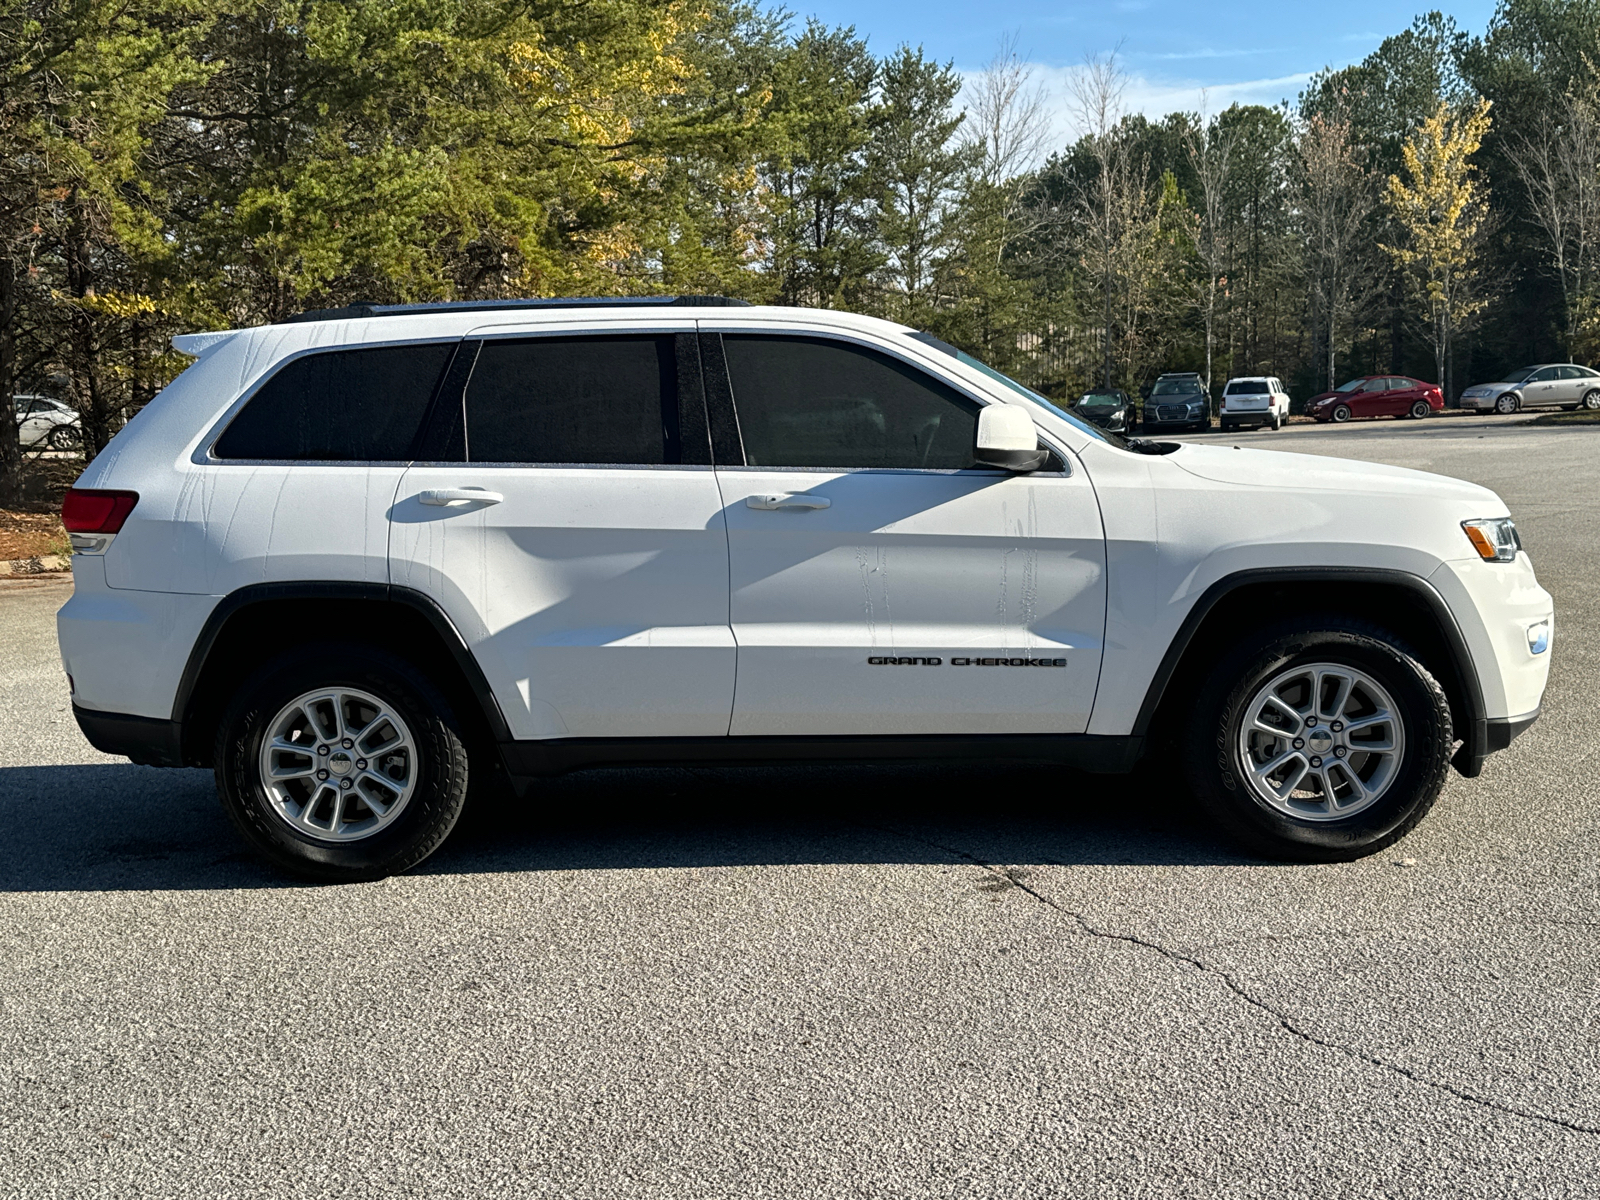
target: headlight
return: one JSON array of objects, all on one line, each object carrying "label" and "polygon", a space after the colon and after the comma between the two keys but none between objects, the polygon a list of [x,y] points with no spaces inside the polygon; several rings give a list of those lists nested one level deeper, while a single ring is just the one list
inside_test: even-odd
[{"label": "headlight", "polygon": [[1520,539],[1513,521],[1508,517],[1462,521],[1462,526],[1469,540],[1484,561],[1497,562],[1513,561],[1521,547]]}]

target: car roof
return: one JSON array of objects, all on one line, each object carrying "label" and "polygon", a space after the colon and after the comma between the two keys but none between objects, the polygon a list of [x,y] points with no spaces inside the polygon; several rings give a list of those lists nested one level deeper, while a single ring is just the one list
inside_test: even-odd
[{"label": "car roof", "polygon": [[319,310],[317,317],[294,318],[272,325],[175,335],[171,344],[182,353],[199,356],[241,336],[286,348],[321,348],[490,334],[502,327],[509,331],[546,322],[580,326],[592,319],[597,330],[651,323],[652,317],[677,321],[708,320],[745,325],[754,330],[789,323],[898,336],[915,332],[911,327],[882,319],[838,310],[791,306],[752,305],[744,303],[704,303],[709,298],[642,298],[650,303],[589,298],[555,300],[548,303],[495,301],[386,306],[352,306],[352,310]]}]

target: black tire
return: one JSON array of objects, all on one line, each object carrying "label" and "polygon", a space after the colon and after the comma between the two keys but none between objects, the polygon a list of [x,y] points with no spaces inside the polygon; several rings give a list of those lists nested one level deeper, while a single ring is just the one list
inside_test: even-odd
[{"label": "black tire", "polygon": [[[301,647],[262,668],[240,688],[219,725],[214,757],[216,782],[222,803],[246,839],[275,865],[301,877],[322,882],[364,882],[404,871],[423,861],[441,845],[459,819],[467,796],[468,760],[460,728],[447,700],[421,672],[403,660],[360,644],[331,643]],[[335,842],[315,839],[298,831],[274,809],[256,767],[269,722],[296,697],[320,687],[358,689],[382,700],[409,726],[416,746],[415,785],[409,800],[389,824],[359,841]]]},{"label": "black tire", "polygon": [[1600,410],[1600,390],[1591,390],[1585,394],[1581,401],[1582,407],[1588,410]]},{"label": "black tire", "polygon": [[1506,393],[1495,399],[1494,412],[1500,415],[1510,415],[1521,410],[1521,398],[1519,394],[1513,393]]},{"label": "black tire", "polygon": [[1336,423],[1344,423],[1351,419],[1352,413],[1348,405],[1341,403],[1334,407],[1330,414],[1330,419]]},{"label": "black tire", "polygon": [[1424,419],[1431,415],[1432,409],[1426,400],[1419,399],[1413,403],[1408,413],[1412,419]]},{"label": "black tire", "polygon": [[[1378,852],[1406,835],[1432,807],[1446,779],[1454,736],[1448,701],[1438,682],[1398,638],[1379,628],[1329,616],[1279,626],[1244,639],[1215,667],[1197,695],[1183,751],[1186,773],[1202,807],[1232,838],[1268,858],[1323,862],[1348,861]],[[1392,781],[1372,805],[1345,818],[1316,820],[1294,816],[1258,797],[1246,780],[1238,734],[1252,699],[1277,675],[1303,664],[1324,662],[1356,668],[1376,681],[1391,696],[1406,740]]]},{"label": "black tire", "polygon": [[74,426],[66,425],[58,425],[50,429],[47,438],[47,443],[51,449],[62,452],[76,451],[82,448],[83,440],[81,431]]}]

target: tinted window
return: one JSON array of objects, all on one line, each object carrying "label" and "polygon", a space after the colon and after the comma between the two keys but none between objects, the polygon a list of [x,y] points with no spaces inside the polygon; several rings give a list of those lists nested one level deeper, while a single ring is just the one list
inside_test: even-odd
[{"label": "tinted window", "polygon": [[1562,378],[1567,379],[1580,379],[1588,376],[1588,372],[1583,368],[1575,366],[1564,366],[1560,369]]},{"label": "tinted window", "polygon": [[402,461],[409,458],[412,442],[455,343],[434,344],[326,352],[304,356],[288,362],[264,383],[218,439],[213,451],[217,458],[344,461]]},{"label": "tinted window", "polygon": [[678,461],[677,406],[673,338],[662,336],[546,338],[485,342],[465,392],[468,459],[491,462],[656,465]]},{"label": "tinted window", "polygon": [[1559,369],[1555,367],[1547,367],[1538,371],[1529,377],[1528,382],[1542,382],[1554,380],[1559,377]]},{"label": "tinted window", "polygon": [[979,405],[931,377],[887,355],[825,339],[726,334],[724,347],[748,465],[792,467],[965,469],[972,465]]},{"label": "tinted window", "polygon": [[1231,382],[1227,385],[1226,394],[1231,395],[1244,395],[1265,394],[1269,391],[1267,382],[1263,380],[1240,380]]},{"label": "tinted window", "polygon": [[1154,396],[1187,395],[1199,394],[1202,390],[1198,382],[1186,380],[1159,380],[1150,393]]}]

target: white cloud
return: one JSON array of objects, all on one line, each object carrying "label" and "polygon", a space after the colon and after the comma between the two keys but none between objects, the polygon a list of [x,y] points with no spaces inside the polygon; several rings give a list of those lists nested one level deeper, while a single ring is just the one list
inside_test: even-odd
[{"label": "white cloud", "polygon": [[[1206,86],[1190,80],[1153,79],[1141,73],[1129,72],[1121,102],[1125,113],[1141,113],[1155,121],[1175,111],[1218,113],[1234,104],[1271,106],[1287,100],[1292,105],[1312,76],[1310,72]],[[1053,134],[1048,143],[1050,150],[1059,149],[1076,138],[1078,131],[1071,104],[1070,81],[1079,68],[1031,64],[1034,79],[1045,87]],[[968,77],[978,74],[977,68],[962,71]]]}]

